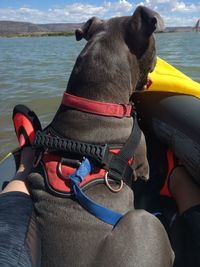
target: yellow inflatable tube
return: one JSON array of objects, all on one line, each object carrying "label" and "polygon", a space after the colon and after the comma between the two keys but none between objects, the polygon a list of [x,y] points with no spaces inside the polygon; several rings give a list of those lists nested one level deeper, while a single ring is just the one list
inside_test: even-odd
[{"label": "yellow inflatable tube", "polygon": [[200,83],[198,83],[194,81],[190,78],[169,64],[165,61],[158,57],[157,58],[157,63],[155,68],[153,72],[149,75],[153,83],[152,84],[149,88],[148,90],[151,91],[157,91],[172,92],[191,95],[200,98]]}]

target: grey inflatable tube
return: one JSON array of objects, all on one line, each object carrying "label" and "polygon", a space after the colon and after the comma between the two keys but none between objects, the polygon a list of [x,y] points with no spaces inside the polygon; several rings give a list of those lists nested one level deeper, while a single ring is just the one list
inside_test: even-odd
[{"label": "grey inflatable tube", "polygon": [[144,92],[135,93],[133,101],[135,102],[139,122],[142,129],[147,132],[150,131],[154,134],[165,144],[169,146],[177,157],[186,168],[192,177],[200,184],[200,99],[190,95],[186,95],[167,92],[148,91]]}]

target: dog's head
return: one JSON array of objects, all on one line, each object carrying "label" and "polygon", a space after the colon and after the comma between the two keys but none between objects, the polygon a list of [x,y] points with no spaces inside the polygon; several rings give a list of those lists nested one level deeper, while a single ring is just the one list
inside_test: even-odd
[{"label": "dog's head", "polygon": [[[79,57],[75,66],[75,71],[76,75],[84,76],[84,79],[79,79],[84,83],[86,79],[89,85],[90,81],[93,84],[97,83],[103,85],[104,80],[108,84],[111,82],[115,83],[115,91],[117,87],[125,88],[129,86],[129,98],[134,90],[142,90],[142,89],[146,82],[148,73],[154,69],[156,61],[155,52],[155,42],[153,32],[157,29],[161,30],[165,27],[163,21],[159,14],[143,6],[139,6],[132,16],[120,17],[116,17],[106,21],[93,17],[86,22],[82,27],[76,30],[75,34],[78,41],[83,38],[88,41],[85,47]],[[69,91],[73,86],[70,80],[68,87]],[[83,68],[86,68],[91,77],[87,73]],[[92,76],[94,72],[96,73],[95,77]]]}]

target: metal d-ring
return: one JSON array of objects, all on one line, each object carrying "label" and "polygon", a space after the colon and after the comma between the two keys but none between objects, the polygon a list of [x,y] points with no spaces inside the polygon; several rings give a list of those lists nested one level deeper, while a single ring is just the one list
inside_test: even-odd
[{"label": "metal d-ring", "polygon": [[104,178],[105,180],[105,182],[107,186],[111,191],[116,193],[121,191],[121,190],[123,187],[123,180],[120,181],[120,184],[118,188],[116,188],[116,189],[111,186],[108,180],[108,173],[107,171]]},{"label": "metal d-ring", "polygon": [[60,177],[66,180],[67,178],[67,176],[63,175],[62,170],[62,165],[64,161],[64,160],[62,157],[61,159],[57,166],[57,170]]},{"label": "metal d-ring", "polygon": [[64,175],[63,176],[62,169],[62,165],[65,164],[68,166],[70,166],[74,168],[76,168],[80,167],[81,163],[80,161],[76,160],[69,159],[67,158],[63,158],[63,156],[57,166],[57,170],[58,174],[61,178],[66,179],[69,177]]}]

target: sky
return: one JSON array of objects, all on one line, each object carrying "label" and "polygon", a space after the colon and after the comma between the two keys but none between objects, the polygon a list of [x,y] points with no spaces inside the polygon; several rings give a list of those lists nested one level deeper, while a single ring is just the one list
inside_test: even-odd
[{"label": "sky", "polygon": [[200,17],[200,0],[133,0],[135,1],[127,0],[115,0],[101,1],[97,0],[93,1],[89,0],[78,0],[74,1],[66,0],[13,0],[0,0],[0,20],[5,20],[20,21],[36,23],[75,23],[84,22],[93,16],[97,16],[104,20],[116,16],[121,16],[132,15],[135,9],[139,5],[144,5],[158,12],[163,18],[165,22],[165,26],[194,26],[196,22]]}]

